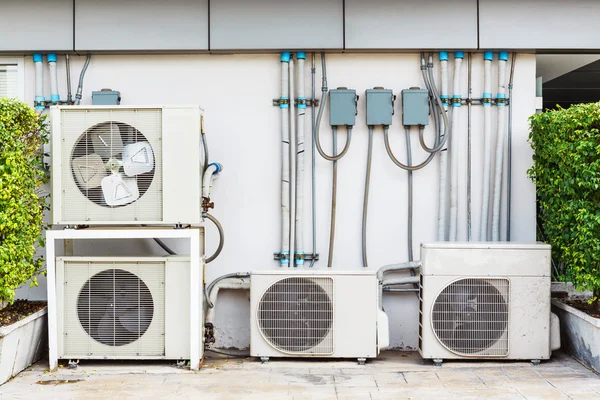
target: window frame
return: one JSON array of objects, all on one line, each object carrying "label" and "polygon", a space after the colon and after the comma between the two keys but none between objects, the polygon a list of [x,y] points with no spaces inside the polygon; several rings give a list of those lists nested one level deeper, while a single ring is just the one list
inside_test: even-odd
[{"label": "window frame", "polygon": [[22,101],[25,101],[25,68],[24,57],[10,57],[0,56],[0,65],[17,65],[17,90],[16,97]]}]

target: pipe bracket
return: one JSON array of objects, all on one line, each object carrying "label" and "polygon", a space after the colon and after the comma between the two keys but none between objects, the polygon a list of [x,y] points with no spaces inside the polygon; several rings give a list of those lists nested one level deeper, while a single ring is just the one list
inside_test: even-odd
[{"label": "pipe bracket", "polygon": [[[320,103],[321,102],[317,99],[314,100],[310,99],[295,99],[294,104],[297,108],[298,105],[302,104],[308,107],[312,107],[313,106],[318,107]],[[272,105],[275,106],[279,107],[281,105],[289,105],[290,101],[287,99],[281,99],[277,98],[272,100]]]}]

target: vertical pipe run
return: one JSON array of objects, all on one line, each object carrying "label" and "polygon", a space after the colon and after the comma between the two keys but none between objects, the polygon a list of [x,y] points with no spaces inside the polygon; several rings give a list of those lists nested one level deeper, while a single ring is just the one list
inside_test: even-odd
[{"label": "vertical pipe run", "polygon": [[290,57],[289,66],[289,77],[288,75],[290,105],[289,110],[289,150],[289,158],[290,180],[289,184],[290,212],[290,243],[289,241],[290,266],[296,267],[295,260],[295,211],[296,201],[295,178],[296,172],[294,167],[296,158],[296,154],[295,150],[296,146],[296,119],[295,96],[295,66],[294,59]]},{"label": "vertical pipe run", "polygon": [[[312,187],[311,191],[312,203],[311,209],[312,213],[312,254],[313,256],[310,263],[310,269],[314,266],[316,254],[316,187],[316,146],[314,140],[311,140],[311,145],[312,149],[311,154],[311,183]],[[316,100],[316,80],[315,53],[312,53],[311,60],[311,74],[312,78],[311,87],[312,104],[311,115],[312,120],[311,139],[315,138],[314,137],[316,122],[316,108],[315,104]]]},{"label": "vertical pipe run", "polygon": [[72,104],[72,92],[71,83],[70,68],[69,55],[67,54],[65,55],[66,67],[66,73],[67,93],[67,104]]},{"label": "vertical pipe run", "polygon": [[[407,246],[408,254],[408,260],[413,261],[413,193],[413,171],[408,169],[408,207],[407,230],[407,235],[408,241]],[[405,126],[405,137],[407,149],[407,164],[409,167],[412,166],[412,153],[410,135],[410,126]]]},{"label": "vertical pipe run", "polygon": [[[362,227],[362,253],[363,267],[368,269],[367,244],[367,231],[368,209],[368,201],[370,185],[370,179],[372,159],[373,145],[373,126],[368,126],[368,146],[367,163],[365,181],[363,204]],[[384,129],[388,129],[388,127],[384,127]]]},{"label": "vertical pipe run", "polygon": [[[472,146],[471,123],[472,104],[469,100],[467,109],[468,113],[467,120],[468,118],[467,131],[467,211],[467,240],[472,242]],[[470,100],[472,97],[472,80],[471,76],[472,62],[472,54],[468,52],[468,85],[467,96]]]},{"label": "vertical pipe run", "polygon": [[[333,268],[333,262],[335,234],[336,219],[337,199],[337,183],[338,167],[337,165],[338,161],[337,159],[332,162],[333,166],[332,179],[332,197],[331,204],[330,227],[330,239],[328,257],[328,263],[327,268]],[[332,126],[332,146],[333,154],[337,156],[337,126]]]},{"label": "vertical pipe run", "polygon": [[508,89],[508,99],[509,103],[508,112],[508,129],[507,152],[507,210],[506,233],[506,241],[511,241],[511,223],[512,189],[512,129],[513,107],[513,83],[515,66],[517,54],[516,53],[512,53],[511,65]]},{"label": "vertical pipe run", "polygon": [[33,53],[33,58],[35,69],[35,99],[36,105],[35,107],[38,111],[46,109],[43,103],[45,102],[44,91],[44,84],[43,61],[43,57],[41,53]]},{"label": "vertical pipe run", "polygon": [[506,67],[508,59],[508,52],[500,52],[498,56],[498,83],[497,108],[498,112],[496,142],[495,167],[494,173],[493,196],[492,231],[492,241],[499,241],[501,228],[500,224],[502,192],[503,180],[506,131],[506,109],[505,105],[506,93]]},{"label": "vertical pipe run", "polygon": [[491,96],[491,67],[493,56],[493,52],[484,52],[484,91],[482,96],[484,113],[484,131],[483,135],[484,141],[483,166],[482,199],[482,204],[480,226],[480,241],[488,241],[488,235],[489,204],[490,190],[491,170],[490,166],[492,153],[491,152]]},{"label": "vertical pipe run", "polygon": [[[448,205],[447,202],[448,184],[447,179],[448,170],[447,159],[447,148],[445,145],[440,152],[439,189],[438,221],[437,240],[439,241],[443,241],[447,240],[447,218],[446,213]],[[441,73],[441,96],[444,114],[448,112],[449,100],[448,77],[448,52],[440,52],[439,56]]]},{"label": "vertical pipe run", "polygon": [[458,194],[459,156],[459,109],[461,105],[460,84],[460,76],[462,61],[464,57],[464,52],[455,52],[454,56],[455,58],[454,77],[453,88],[454,94],[452,100],[453,111],[452,114],[452,126],[453,134],[450,139],[451,174],[450,191],[450,216],[449,241],[456,241],[458,237],[458,220],[459,198]]},{"label": "vertical pipe run", "polygon": [[51,98],[51,102],[54,104],[58,104],[60,101],[60,97],[58,89],[57,66],[57,56],[53,53],[48,53],[47,58],[50,74]]},{"label": "vertical pipe run", "polygon": [[296,204],[295,227],[295,253],[296,265],[304,265],[304,243],[303,239],[304,235],[303,231],[304,213],[304,134],[306,107],[305,82],[304,67],[306,57],[305,52],[296,52],[297,64],[297,75],[298,79],[297,88],[297,98],[298,102],[297,109],[297,124],[296,147]]},{"label": "vertical pipe run", "polygon": [[281,125],[282,157],[281,182],[281,237],[280,266],[289,265],[289,260],[290,218],[290,162],[289,158],[290,148],[289,125],[289,85],[288,81],[290,54],[288,51],[281,54],[281,90],[280,103]]}]

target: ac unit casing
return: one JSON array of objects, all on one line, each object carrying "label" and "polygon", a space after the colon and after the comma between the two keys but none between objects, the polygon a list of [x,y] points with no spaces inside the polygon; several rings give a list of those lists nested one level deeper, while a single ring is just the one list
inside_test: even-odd
[{"label": "ac unit casing", "polygon": [[[186,224],[201,222],[201,174],[200,161],[201,149],[201,120],[204,111],[198,106],[51,106],[52,129],[51,150],[52,225],[79,225]],[[95,163],[87,155],[74,162],[76,147],[85,135],[101,126],[111,126],[121,124],[131,129],[138,140],[147,142],[152,149],[154,166],[151,182],[147,183],[137,200],[125,205],[116,206],[106,206],[90,200],[77,182],[75,168],[87,163]],[[86,144],[85,154],[94,153],[91,144]],[[93,170],[103,170],[101,174],[110,174],[96,164]],[[98,162],[108,164],[106,159],[101,160],[94,154]],[[119,152],[124,144],[119,143]],[[99,186],[99,181],[95,181],[95,186]]]},{"label": "ac unit casing", "polygon": [[[171,359],[176,360],[189,359],[190,353],[190,268],[189,257],[178,256],[158,257],[56,257],[57,302],[57,317],[58,359]],[[139,338],[118,344],[106,345],[106,336],[98,340],[92,337],[99,321],[98,316],[104,310],[93,301],[81,302],[82,296],[86,299],[104,295],[104,300],[114,298],[115,294],[104,285],[103,289],[90,278],[102,273],[115,276],[114,292],[119,290],[118,277],[135,275],[151,293],[153,311],[151,321]],[[142,290],[135,290],[133,295],[134,305],[149,303],[148,299],[134,301],[144,296],[139,294]],[[93,325],[86,330],[83,326],[87,324]],[[201,297],[200,312],[203,310]],[[198,332],[204,332],[201,325]],[[203,315],[199,316],[202,325]],[[118,309],[115,301],[114,310]],[[121,335],[117,340],[124,340]],[[120,309],[126,308],[121,304]],[[202,343],[202,338],[197,339]]]},{"label": "ac unit casing", "polygon": [[[472,358],[544,360],[550,358],[551,352],[550,334],[551,330],[550,292],[551,272],[551,246],[542,244],[481,243],[445,243],[421,244],[421,266],[419,329],[419,351],[422,357],[428,359],[468,359]],[[454,307],[448,299],[470,305],[468,313],[461,317],[452,317],[443,310]],[[456,334],[440,328],[459,329],[462,323],[471,319],[477,319],[479,323],[468,325],[474,328],[468,333]],[[477,295],[468,296],[459,294],[471,285],[477,286],[474,291],[480,294],[491,290],[495,296]],[[478,333],[477,330],[484,331],[491,326],[504,326],[506,331]],[[484,342],[490,345],[478,350],[476,345]],[[486,337],[485,341],[474,342],[474,338]],[[499,318],[495,324],[488,323],[495,318]],[[446,343],[441,340],[439,335],[446,337]],[[495,304],[490,303],[490,299],[494,299]],[[440,319],[445,315],[446,321]]]},{"label": "ac unit casing", "polygon": [[[375,274],[371,272],[277,270],[252,272],[251,283],[251,356],[264,358],[275,357],[310,357],[355,358],[364,359],[377,357],[380,351],[389,346],[389,329],[387,316],[380,306],[380,290]],[[300,328],[319,333],[306,340],[306,336],[295,342]],[[306,294],[306,287],[311,287],[310,291],[314,295]],[[273,331],[277,333],[277,337],[272,336]],[[316,291],[311,285],[316,285]],[[267,304],[271,299],[272,305]]]}]

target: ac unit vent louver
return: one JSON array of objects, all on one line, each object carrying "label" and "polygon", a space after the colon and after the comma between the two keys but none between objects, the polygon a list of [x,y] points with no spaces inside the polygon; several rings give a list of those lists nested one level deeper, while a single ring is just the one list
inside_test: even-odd
[{"label": "ac unit vent louver", "polygon": [[506,356],[509,351],[508,335],[509,315],[509,280],[504,278],[463,278],[448,284],[437,297],[432,307],[432,327],[437,338],[447,349],[456,354],[475,356]]},{"label": "ac unit vent louver", "polygon": [[265,292],[260,300],[257,312],[258,324],[262,335],[270,345],[282,352],[293,354],[330,354],[334,352],[333,333],[334,324],[333,279],[329,277],[289,277],[280,280],[271,285]]}]

